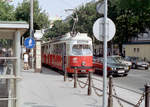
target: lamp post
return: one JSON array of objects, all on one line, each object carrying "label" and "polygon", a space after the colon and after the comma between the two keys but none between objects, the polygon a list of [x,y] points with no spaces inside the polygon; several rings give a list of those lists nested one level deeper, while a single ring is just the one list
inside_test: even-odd
[{"label": "lamp post", "polygon": [[[33,0],[30,0],[30,38],[32,38],[34,34],[34,33],[33,30],[34,32],[33,25]],[[31,65],[30,65],[33,70],[34,68],[34,49],[32,47],[31,52],[31,57],[32,55],[31,59],[32,57],[31,61]]]},{"label": "lamp post", "polygon": [[34,36],[36,40],[36,46],[35,59],[36,63],[35,61],[35,72],[41,72],[42,71],[41,68],[42,68],[41,65],[41,39],[43,36],[43,34],[41,30],[36,30],[35,34],[34,35]]}]

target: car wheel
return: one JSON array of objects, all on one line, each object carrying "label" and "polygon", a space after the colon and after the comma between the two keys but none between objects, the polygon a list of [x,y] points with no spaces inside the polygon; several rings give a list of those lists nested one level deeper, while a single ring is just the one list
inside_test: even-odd
[{"label": "car wheel", "polygon": [[129,74],[125,74],[122,76],[127,76]]},{"label": "car wheel", "polygon": [[148,70],[148,67],[145,67],[145,70]]},{"label": "car wheel", "polygon": [[137,67],[135,63],[134,65],[133,63],[132,68],[136,69]]}]

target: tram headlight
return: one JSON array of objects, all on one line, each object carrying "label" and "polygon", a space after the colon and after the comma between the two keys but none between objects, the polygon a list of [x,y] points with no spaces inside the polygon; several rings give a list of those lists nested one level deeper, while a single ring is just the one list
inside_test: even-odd
[{"label": "tram headlight", "polygon": [[77,60],[79,60],[75,57],[72,59],[73,63],[77,63]]},{"label": "tram headlight", "polygon": [[82,63],[82,66],[85,66],[86,64],[86,62],[84,60]]}]

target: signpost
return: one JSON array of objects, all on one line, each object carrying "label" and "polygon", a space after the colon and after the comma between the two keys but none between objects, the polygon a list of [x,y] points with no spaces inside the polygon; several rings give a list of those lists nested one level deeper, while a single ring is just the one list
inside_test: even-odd
[{"label": "signpost", "polygon": [[25,39],[24,44],[26,48],[31,49],[35,47],[35,40],[32,38],[29,37]]},{"label": "signpost", "polygon": [[107,17],[107,0],[104,0],[104,5],[103,7],[103,3],[97,5],[97,9],[98,13],[103,14],[103,10],[104,12],[104,18],[101,18],[99,19],[94,23],[93,30],[94,35],[98,40],[103,41],[104,45],[104,50],[103,57],[104,55],[103,70],[103,107],[107,107],[107,101],[108,103],[107,98],[107,41],[111,40],[115,34],[116,30],[114,23],[109,19]]},{"label": "signpost", "polygon": [[41,72],[41,67],[42,69],[41,62],[41,39],[43,36],[42,30],[36,30],[35,34],[34,35],[35,39],[36,37],[36,50],[35,55],[36,59],[35,68],[35,72]]}]

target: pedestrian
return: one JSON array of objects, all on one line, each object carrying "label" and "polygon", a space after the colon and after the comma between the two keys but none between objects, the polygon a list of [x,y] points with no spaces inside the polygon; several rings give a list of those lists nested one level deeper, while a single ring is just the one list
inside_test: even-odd
[{"label": "pedestrian", "polygon": [[[5,62],[4,59],[0,59],[0,74],[4,73],[3,72],[3,70],[4,62]],[[4,51],[0,50],[0,57],[3,57],[3,52]]]},{"label": "pedestrian", "polygon": [[24,55],[24,70],[28,70],[29,68],[29,63],[28,65],[29,60],[28,62],[29,56],[27,52],[25,52]]}]

